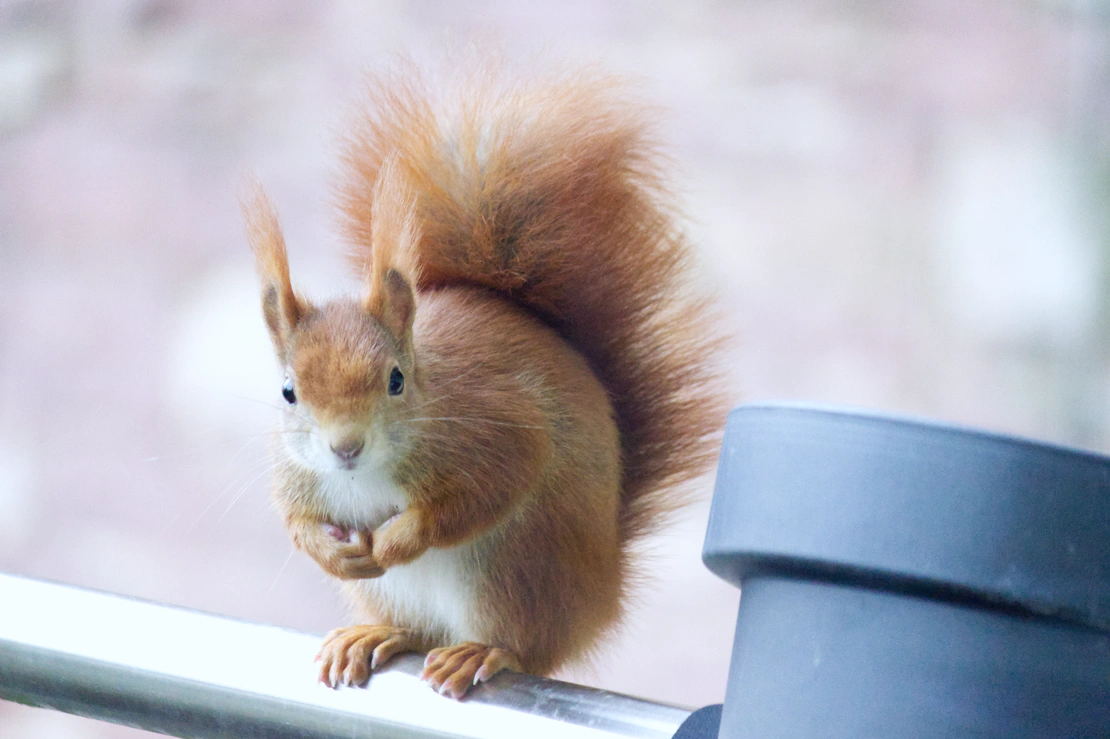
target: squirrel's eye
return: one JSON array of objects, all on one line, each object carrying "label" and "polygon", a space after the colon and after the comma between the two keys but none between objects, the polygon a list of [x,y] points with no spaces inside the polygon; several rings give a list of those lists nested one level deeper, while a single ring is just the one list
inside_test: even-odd
[{"label": "squirrel's eye", "polygon": [[388,393],[393,396],[400,395],[404,388],[404,376],[396,365],[392,370],[389,378]]},{"label": "squirrel's eye", "polygon": [[291,378],[286,377],[282,389],[282,394],[285,400],[290,404],[296,403],[296,396]]}]

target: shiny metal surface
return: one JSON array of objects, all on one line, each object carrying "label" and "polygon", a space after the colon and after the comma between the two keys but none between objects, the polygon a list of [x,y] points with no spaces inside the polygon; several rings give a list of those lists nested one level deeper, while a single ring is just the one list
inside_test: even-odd
[{"label": "shiny metal surface", "polygon": [[404,654],[371,678],[368,688],[332,690],[316,683],[313,661],[320,637],[72,587],[0,574],[0,698],[55,709],[182,737],[459,737],[520,739],[631,737],[670,738],[689,714],[687,710],[551,680],[505,673],[477,688],[462,703],[441,697],[418,680],[421,657]]}]

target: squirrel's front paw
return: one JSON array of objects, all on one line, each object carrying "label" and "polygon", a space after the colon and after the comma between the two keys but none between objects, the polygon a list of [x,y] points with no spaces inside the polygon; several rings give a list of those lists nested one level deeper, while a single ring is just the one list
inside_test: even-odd
[{"label": "squirrel's front paw", "polygon": [[441,694],[458,700],[464,697],[471,686],[484,682],[503,669],[521,671],[519,660],[507,650],[474,642],[466,642],[431,650],[426,657],[421,678]]},{"label": "squirrel's front paw", "polygon": [[332,575],[345,579],[360,579],[380,577],[386,570],[374,556],[373,537],[367,532],[363,532],[356,529],[348,529],[330,524],[323,524],[324,533],[336,542],[329,554],[325,567]]},{"label": "squirrel's front paw", "polygon": [[376,529],[373,535],[373,554],[377,561],[387,568],[410,562],[429,548],[424,532],[422,517],[420,511],[414,508],[410,508],[392,517]]},{"label": "squirrel's front paw", "polygon": [[336,688],[341,685],[360,686],[366,683],[372,670],[377,669],[397,653],[418,649],[421,644],[410,631],[396,627],[377,625],[361,625],[352,627],[335,629],[327,635],[316,660],[320,663],[319,680],[329,687]]}]

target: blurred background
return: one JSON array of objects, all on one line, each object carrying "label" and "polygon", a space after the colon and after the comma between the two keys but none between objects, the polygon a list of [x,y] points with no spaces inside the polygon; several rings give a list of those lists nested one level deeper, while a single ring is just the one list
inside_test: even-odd
[{"label": "blurred background", "polygon": [[[446,45],[493,43],[526,66],[531,56],[592,61],[643,77],[646,94],[666,108],[663,125],[708,285],[718,292],[741,341],[728,363],[744,398],[819,401],[918,414],[1110,452],[1110,304],[1106,273],[1110,160],[1110,3],[1096,0],[938,0],[924,4],[851,0],[630,2],[419,2],[199,0],[0,0],[0,569],[318,632],[344,622],[343,606],[312,561],[292,550],[268,502],[265,439],[281,386],[264,331],[237,202],[247,172],[258,173],[282,214],[295,275],[311,295],[354,289],[343,270],[329,202],[335,135],[365,71],[401,52],[426,59]],[[629,619],[593,664],[564,672],[564,678],[692,707],[722,700],[738,593],[704,571],[699,556],[712,478],[704,480],[702,501],[652,544],[652,578]],[[143,732],[0,702],[2,739],[130,737]]]}]

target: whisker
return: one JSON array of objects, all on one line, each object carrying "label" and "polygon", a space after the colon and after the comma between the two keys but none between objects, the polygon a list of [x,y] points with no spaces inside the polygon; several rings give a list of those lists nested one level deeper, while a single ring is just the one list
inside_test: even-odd
[{"label": "whisker", "polygon": [[273,591],[277,584],[281,576],[289,563],[295,551],[291,547],[286,559],[276,575],[275,579],[268,590]]},{"label": "whisker", "polygon": [[271,401],[245,395],[234,393],[215,391],[209,391],[211,395],[221,397],[263,405],[276,410],[280,411],[284,410],[284,406]]},{"label": "whisker", "polygon": [[[226,436],[214,439],[210,442],[190,448],[171,453],[156,455],[145,458],[141,461],[149,463],[180,458],[208,451],[225,441],[233,441],[247,438],[247,445],[257,439],[266,436],[269,431],[246,434],[238,434],[231,436]],[[203,433],[210,433],[216,431],[220,427],[214,427]]]},{"label": "whisker", "polygon": [[464,476],[468,478],[474,486],[475,491],[480,493],[484,492],[478,484],[472,475],[466,470],[464,466],[460,465],[456,467],[456,471],[461,472]]},{"label": "whisker", "polygon": [[241,487],[232,499],[223,513],[216,521],[216,526],[220,523],[238,501],[252,485],[269,471],[269,465],[261,472]]},{"label": "whisker", "polygon": [[392,423],[404,423],[434,421],[451,421],[475,423],[484,423],[492,425],[520,428],[540,429],[545,428],[542,426],[510,423],[488,419],[469,417],[425,417],[421,418],[400,419]]},{"label": "whisker", "polygon": [[249,446],[258,439],[266,435],[267,434],[258,434],[252,437],[237,450],[226,462],[227,465],[231,465],[242,453]]},{"label": "whisker", "polygon": [[[208,504],[197,517],[186,529],[184,533],[189,533],[222,498],[238,481],[241,478],[235,478],[226,484],[221,490]],[[266,470],[271,468],[272,464],[270,460],[266,460],[258,464],[256,468],[262,469],[262,475]]]},{"label": "whisker", "polygon": [[170,520],[168,520],[158,533],[157,536],[158,537],[165,535],[171,525],[177,521],[180,517],[180,513],[176,513]]},{"label": "whisker", "polygon": [[[450,379],[438,385],[436,389],[441,389],[469,375],[478,369],[487,361],[485,357],[472,367]],[[411,410],[416,411],[428,405],[445,399],[451,397],[452,393],[448,393],[427,400],[415,406]]]}]

